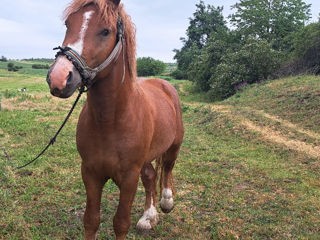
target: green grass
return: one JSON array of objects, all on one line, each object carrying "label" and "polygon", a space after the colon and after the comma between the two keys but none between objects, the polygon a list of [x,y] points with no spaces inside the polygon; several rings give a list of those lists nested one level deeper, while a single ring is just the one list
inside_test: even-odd
[{"label": "green grass", "polygon": [[[320,143],[319,106],[320,78],[311,76],[305,76],[278,80],[249,87],[228,100],[211,104],[207,103],[202,94],[195,94],[191,82],[168,79],[180,92],[185,126],[185,139],[174,171],[177,194],[174,211],[167,215],[161,213],[159,224],[149,236],[139,236],[135,230],[135,225],[143,213],[144,193],[140,182],[132,213],[132,225],[127,239],[320,239],[320,166],[319,159],[305,150],[309,147],[316,150]],[[65,100],[53,98],[49,95],[45,80],[45,74],[38,70],[36,76],[31,72],[8,73],[0,67],[0,91],[2,95],[2,110],[0,114],[0,214],[0,239],[83,239],[82,215],[85,208],[85,193],[80,174],[80,158],[76,150],[75,137],[76,122],[80,110],[79,106],[54,146],[35,164],[23,170],[15,171],[14,167],[26,162],[36,155],[52,136],[62,121],[74,99]],[[113,239],[112,219],[117,206],[118,190],[114,183],[110,182],[105,185],[102,201],[102,222],[97,239]],[[21,93],[15,90],[24,87],[27,83],[27,93]],[[3,149],[9,154],[9,159],[4,156]],[[289,148],[294,140],[296,148]],[[255,128],[248,126],[249,121]],[[271,138],[273,134],[277,134],[275,138]],[[268,129],[267,134],[262,129]]]}]

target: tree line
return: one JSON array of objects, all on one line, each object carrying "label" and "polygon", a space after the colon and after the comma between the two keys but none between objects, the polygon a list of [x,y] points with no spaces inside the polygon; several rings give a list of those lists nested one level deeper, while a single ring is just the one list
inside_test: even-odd
[{"label": "tree line", "polygon": [[230,24],[228,24],[222,13],[223,7],[207,5],[201,0],[196,6],[196,10],[190,20],[185,39],[181,38],[184,46],[180,49],[175,49],[175,58],[179,69],[172,73],[175,78],[188,79],[196,83],[197,90],[207,92],[211,100],[220,100],[231,96],[240,88],[246,85],[277,77],[305,73],[320,74],[320,22],[307,24],[311,17],[310,5],[301,0],[241,0],[231,7],[235,12],[228,17]]}]

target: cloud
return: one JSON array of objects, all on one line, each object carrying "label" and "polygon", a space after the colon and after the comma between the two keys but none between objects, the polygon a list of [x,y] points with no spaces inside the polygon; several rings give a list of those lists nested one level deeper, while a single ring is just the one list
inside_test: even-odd
[{"label": "cloud", "polygon": [[[4,55],[10,58],[45,57],[53,57],[52,47],[61,44],[64,38],[65,30],[61,20],[62,12],[71,0],[56,0],[52,1],[44,0],[1,0],[0,23],[0,55]],[[122,0],[128,13],[131,17],[137,28],[138,56],[150,56],[165,61],[173,61],[173,48],[181,48],[181,43],[180,38],[184,36],[189,22],[188,18],[191,17],[196,8],[195,5],[200,0],[178,0],[174,1],[170,0],[152,1],[148,0]],[[224,11],[225,17],[231,13],[230,6],[234,4],[237,0],[205,0],[206,3],[216,6],[225,6]],[[314,15],[317,8],[318,10],[320,4],[318,0],[308,0],[306,1],[313,4],[312,8]]]},{"label": "cloud", "polygon": [[17,22],[5,19],[0,19],[0,35],[2,36],[0,39],[0,54],[13,58],[39,57],[47,57],[51,54],[49,52],[50,46],[54,46],[55,44],[54,40],[49,38],[46,34],[39,31],[30,24],[24,24]]}]

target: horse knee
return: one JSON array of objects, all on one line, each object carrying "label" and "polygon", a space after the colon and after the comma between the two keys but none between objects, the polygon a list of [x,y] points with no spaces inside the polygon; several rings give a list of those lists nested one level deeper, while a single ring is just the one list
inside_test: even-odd
[{"label": "horse knee", "polygon": [[83,221],[85,230],[86,232],[90,232],[95,234],[98,231],[100,223],[100,214],[95,214],[90,215],[86,210]]},{"label": "horse knee", "polygon": [[151,164],[151,167],[147,167],[143,168],[143,174],[142,172],[143,177],[150,181],[154,180],[156,177],[156,173]]},{"label": "horse knee", "polygon": [[131,222],[130,220],[130,216],[121,216],[117,214],[116,214],[113,220],[113,226],[116,236],[126,235],[128,233],[130,226]]}]

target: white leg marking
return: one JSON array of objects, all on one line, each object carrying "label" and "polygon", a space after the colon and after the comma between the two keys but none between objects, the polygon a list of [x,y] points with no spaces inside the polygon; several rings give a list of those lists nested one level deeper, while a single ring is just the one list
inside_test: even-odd
[{"label": "white leg marking", "polygon": [[79,38],[75,43],[71,44],[70,44],[67,46],[75,50],[81,55],[83,50],[84,40],[85,34],[87,30],[89,23],[89,19],[90,21],[92,14],[95,12],[93,11],[87,11],[89,12],[85,12],[83,16],[83,22],[79,36]]},{"label": "white leg marking", "polygon": [[164,188],[166,189],[163,189],[162,193],[162,197],[160,203],[160,204],[163,209],[170,210],[173,208],[174,204],[172,190],[170,189]]},{"label": "white leg marking", "polygon": [[140,219],[137,224],[137,228],[140,230],[150,230],[157,224],[158,218],[158,214],[156,209],[154,205],[153,204],[153,200],[152,198],[150,208],[145,211],[143,215]]}]

